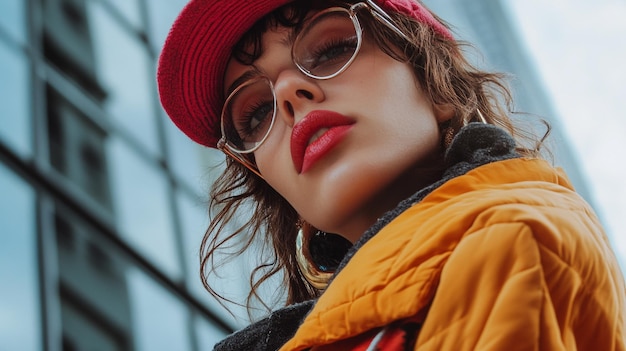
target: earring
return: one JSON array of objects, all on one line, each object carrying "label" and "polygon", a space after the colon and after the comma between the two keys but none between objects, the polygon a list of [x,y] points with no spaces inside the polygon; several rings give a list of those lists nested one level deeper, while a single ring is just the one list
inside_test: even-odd
[{"label": "earring", "polygon": [[[444,150],[448,149],[458,130],[451,127],[451,122],[446,120],[442,126],[442,143]],[[485,118],[479,109],[476,110],[478,119],[481,123],[488,124],[487,120]],[[467,125],[468,123],[467,121],[463,121],[461,128]]]},{"label": "earring", "polygon": [[315,288],[319,290],[324,290],[327,286],[330,279],[345,255],[352,245],[350,241],[337,234],[327,233],[317,230],[308,224],[303,223],[298,231],[296,239],[296,260],[300,270],[307,281]]},{"label": "earring", "polygon": [[444,150],[448,149],[455,135],[455,129],[451,127],[447,127],[443,129],[442,134],[442,142]]},{"label": "earring", "polygon": [[456,129],[452,127],[452,120],[448,120],[444,122],[442,122],[439,126],[439,127],[441,131],[441,144],[443,148],[443,150],[447,150],[449,147],[456,133]]}]

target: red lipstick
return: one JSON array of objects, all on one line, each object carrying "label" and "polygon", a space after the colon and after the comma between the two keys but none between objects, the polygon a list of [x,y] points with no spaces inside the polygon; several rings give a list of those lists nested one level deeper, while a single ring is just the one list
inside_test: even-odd
[{"label": "red lipstick", "polygon": [[298,173],[304,173],[316,162],[323,157],[336,145],[340,142],[351,127],[354,122],[353,120],[337,112],[324,110],[315,110],[306,115],[301,121],[294,125],[291,137],[291,154],[294,165]]}]

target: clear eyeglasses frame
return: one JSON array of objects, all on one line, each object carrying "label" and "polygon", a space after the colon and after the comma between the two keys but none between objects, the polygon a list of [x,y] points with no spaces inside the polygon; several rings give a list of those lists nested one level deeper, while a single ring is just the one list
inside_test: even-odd
[{"label": "clear eyeglasses frame", "polygon": [[[410,41],[408,37],[395,25],[388,14],[371,0],[367,0],[352,5],[348,8],[334,7],[323,10],[310,18],[302,29],[297,35],[292,46],[291,54],[293,62],[303,74],[313,79],[322,80],[334,78],[346,70],[355,59],[359,52],[363,41],[363,30],[356,13],[362,9],[369,10],[370,14],[405,40]],[[247,155],[257,150],[268,137],[276,120],[277,106],[277,100],[273,82],[267,77],[263,75],[258,75],[244,82],[235,88],[228,96],[224,104],[221,115],[221,128],[222,136],[218,143],[217,147],[231,157],[240,162],[255,174],[262,177],[253,161]],[[332,25],[333,19],[347,16],[351,20],[353,27],[345,36],[354,36],[344,40],[357,40],[350,46],[343,46],[350,52],[330,52],[337,57],[323,57],[323,61],[316,57],[312,57],[315,50],[309,50],[317,44],[316,27],[323,27],[321,23],[331,26],[329,30],[337,31]],[[251,109],[256,102],[250,102],[260,100],[258,94],[264,98],[265,103],[263,107],[254,106],[255,110],[251,117],[243,116],[247,107]],[[243,131],[242,126],[237,126],[237,122],[245,121],[247,117],[246,123],[253,126],[254,132]],[[248,134],[242,137],[244,133]]]}]

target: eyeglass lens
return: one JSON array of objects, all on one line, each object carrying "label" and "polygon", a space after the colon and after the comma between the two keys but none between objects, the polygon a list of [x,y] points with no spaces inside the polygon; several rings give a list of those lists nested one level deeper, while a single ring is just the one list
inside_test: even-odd
[{"label": "eyeglass lens", "polygon": [[[293,52],[294,63],[306,74],[314,78],[321,79],[330,78],[342,71],[350,64],[357,52],[360,44],[360,33],[356,33],[358,24],[354,22],[347,10],[337,9],[331,11],[324,12],[313,18],[299,34],[294,43]],[[276,103],[272,83],[266,77],[258,77],[239,86],[227,99],[222,116],[223,130],[224,135],[230,147],[240,152],[248,152],[254,149],[263,142],[270,130],[274,120]]]},{"label": "eyeglass lens", "polygon": [[273,119],[275,107],[275,100],[271,83],[266,77],[259,77],[245,83],[237,88],[229,97],[225,105],[222,121],[226,140],[232,148],[240,151],[244,151],[252,149],[262,141],[269,131]]}]

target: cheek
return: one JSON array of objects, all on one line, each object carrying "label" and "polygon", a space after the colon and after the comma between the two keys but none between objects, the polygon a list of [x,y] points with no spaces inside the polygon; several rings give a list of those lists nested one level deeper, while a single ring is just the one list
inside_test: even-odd
[{"label": "cheek", "polygon": [[261,173],[269,185],[282,194],[280,184],[284,185],[292,177],[297,176],[291,157],[290,148],[290,140],[291,128],[289,128],[281,121],[277,119],[268,137],[261,147],[254,153],[258,169]]}]

